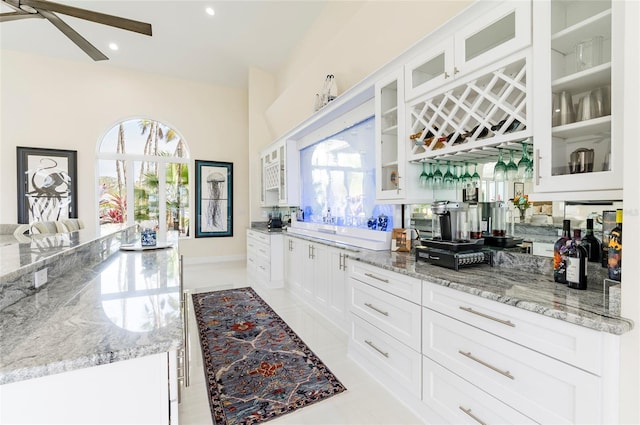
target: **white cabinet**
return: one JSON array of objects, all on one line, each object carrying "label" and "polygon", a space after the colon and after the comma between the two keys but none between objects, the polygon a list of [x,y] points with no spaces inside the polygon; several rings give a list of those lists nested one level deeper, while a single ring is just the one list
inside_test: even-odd
[{"label": "white cabinet", "polygon": [[299,179],[298,172],[299,162],[295,156],[297,152],[294,141],[281,140],[274,143],[262,151],[260,156],[261,160],[262,173],[261,184],[261,205],[265,207],[274,206],[282,206],[297,205],[299,196],[297,183]]},{"label": "white cabinet", "polygon": [[284,265],[282,255],[283,249],[283,237],[282,233],[271,233],[269,234],[255,230],[247,229],[247,270],[250,277],[254,279],[259,283],[273,288],[282,287],[284,283]]},{"label": "white cabinet", "polygon": [[[538,423],[617,423],[617,390],[618,372],[616,368],[619,342],[617,337],[578,326],[427,282],[423,282],[422,347],[425,364],[432,362],[445,369],[425,374],[425,378],[434,381],[451,378],[452,386],[461,378],[477,388],[472,396],[481,398],[489,396],[503,403],[493,403],[494,414],[511,415],[515,411]],[[424,382],[423,402],[443,415],[452,418],[451,404],[432,388],[428,391]],[[471,410],[482,420],[489,420],[491,411],[480,415],[480,404],[474,406],[460,405]]]},{"label": "white cabinet", "polygon": [[41,423],[78,424],[161,424],[178,423],[178,412],[175,401],[177,397],[175,375],[169,372],[169,356],[175,357],[175,352],[158,354],[31,379],[0,386],[0,423],[25,424]]},{"label": "white cabinet", "polygon": [[406,177],[405,173],[406,163],[405,159],[404,110],[403,80],[402,71],[398,70],[392,73],[375,84],[375,101],[376,157],[376,199],[381,200],[401,199],[405,197]]},{"label": "white cabinet", "polygon": [[429,92],[446,83],[475,71],[524,47],[531,43],[531,5],[530,1],[500,2],[486,2],[482,11],[478,10],[473,19],[459,20],[447,23],[455,33],[439,40],[429,40],[428,47],[405,66],[406,98],[411,99]]},{"label": "white cabinet", "polygon": [[297,295],[333,323],[346,332],[348,328],[347,303],[348,292],[347,269],[347,255],[345,250],[328,246],[324,244],[294,237],[287,236],[285,244],[285,278],[288,290]]},{"label": "white cabinet", "polygon": [[[608,0],[582,1],[545,0],[536,2],[534,10],[535,110],[534,162],[535,166],[534,191],[540,193],[558,192],[558,199],[622,199],[622,110],[624,92],[623,82],[623,39],[625,2]],[[582,48],[577,45],[586,42],[598,45],[586,51],[598,57],[592,60],[581,55]],[[572,154],[586,157],[584,168],[572,160]]]},{"label": "white cabinet", "polygon": [[376,378],[396,393],[400,399],[409,398],[419,400],[421,392],[421,308],[419,304],[421,287],[420,280],[356,261],[352,261],[349,268],[351,325],[351,336],[349,346],[349,355],[369,370],[374,371]]}]

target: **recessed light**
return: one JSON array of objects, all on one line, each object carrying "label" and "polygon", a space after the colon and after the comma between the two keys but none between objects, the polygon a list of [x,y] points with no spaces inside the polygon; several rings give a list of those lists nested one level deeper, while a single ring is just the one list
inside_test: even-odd
[{"label": "recessed light", "polygon": [[207,7],[205,10],[208,15],[213,16],[215,15],[215,12],[213,8],[211,7]]},{"label": "recessed light", "polygon": [[109,47],[110,49],[115,51],[119,49],[118,45],[115,43],[109,43]]}]

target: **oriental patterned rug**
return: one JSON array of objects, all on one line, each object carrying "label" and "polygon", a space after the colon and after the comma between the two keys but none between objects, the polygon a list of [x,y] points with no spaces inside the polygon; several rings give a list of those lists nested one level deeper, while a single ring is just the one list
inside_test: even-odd
[{"label": "oriental patterned rug", "polygon": [[192,295],[202,351],[211,412],[215,425],[253,424],[266,421],[327,398],[347,390],[323,363],[252,288],[240,288]]}]

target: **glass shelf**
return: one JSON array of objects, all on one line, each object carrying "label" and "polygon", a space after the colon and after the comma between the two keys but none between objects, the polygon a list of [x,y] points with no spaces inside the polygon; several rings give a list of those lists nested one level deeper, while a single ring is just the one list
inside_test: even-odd
[{"label": "glass shelf", "polygon": [[551,40],[551,48],[565,55],[573,51],[575,45],[580,42],[596,35],[606,36],[611,34],[611,9],[606,10],[577,23],[552,35]]}]

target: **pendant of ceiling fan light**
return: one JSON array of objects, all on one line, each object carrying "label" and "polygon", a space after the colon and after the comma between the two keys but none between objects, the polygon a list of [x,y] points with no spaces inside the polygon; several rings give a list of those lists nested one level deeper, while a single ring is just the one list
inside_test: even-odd
[{"label": "pendant of ceiling fan light", "polygon": [[39,12],[34,8],[28,5],[24,4],[20,4],[19,8],[25,12],[32,14],[35,14]]}]

